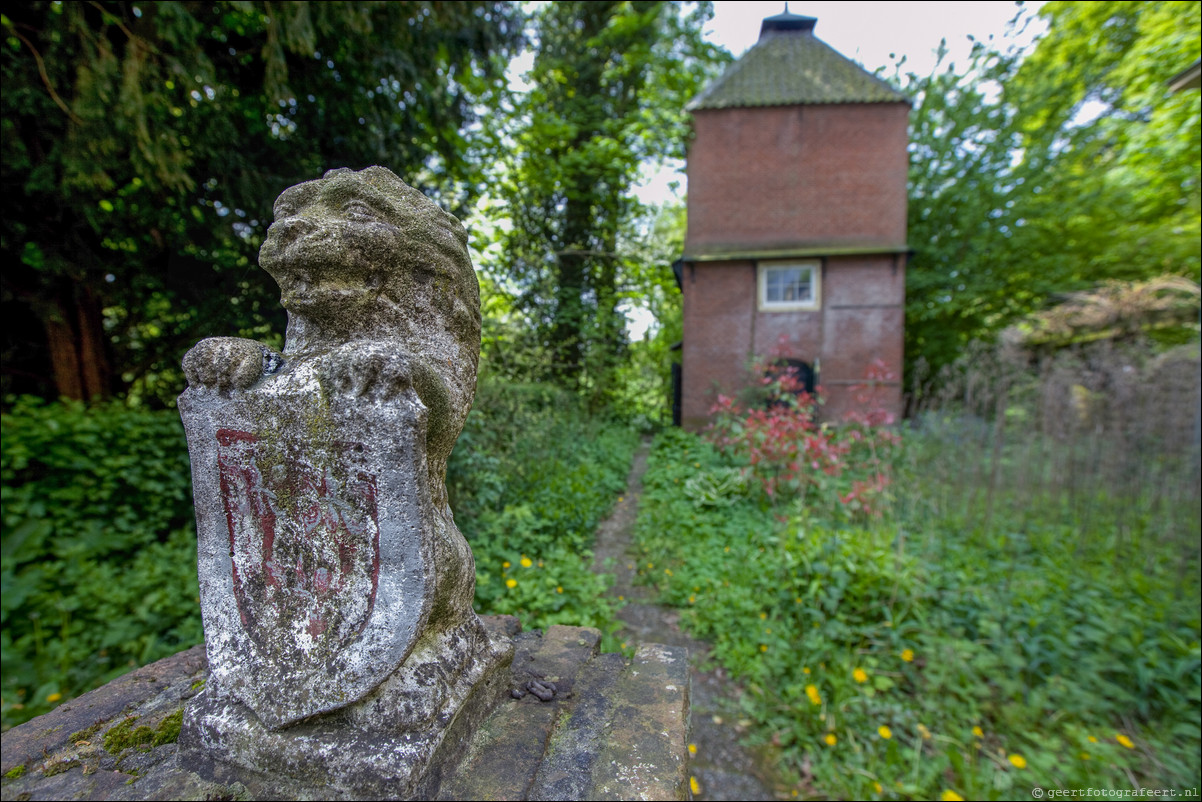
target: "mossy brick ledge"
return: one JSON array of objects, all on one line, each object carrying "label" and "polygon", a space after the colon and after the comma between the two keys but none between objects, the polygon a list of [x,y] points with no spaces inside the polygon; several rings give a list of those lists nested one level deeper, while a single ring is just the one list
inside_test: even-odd
[{"label": "mossy brick ledge", "polygon": [[[516,649],[502,701],[473,732],[464,733],[463,760],[444,769],[436,790],[438,799],[688,799],[688,739],[689,679],[685,649],[644,644],[631,661],[616,653],[598,654],[600,634],[596,629],[554,626],[543,632],[521,632],[516,618],[497,616],[482,619],[491,633],[512,638]],[[193,798],[259,799],[286,798],[328,798],[329,789],[222,765],[203,778],[170,741],[183,702],[195,695],[208,677],[203,647],[196,647],[133,672],[3,734],[0,795],[3,800],[35,799],[142,800]],[[555,688],[548,702],[528,690],[534,682],[537,690]]]}]

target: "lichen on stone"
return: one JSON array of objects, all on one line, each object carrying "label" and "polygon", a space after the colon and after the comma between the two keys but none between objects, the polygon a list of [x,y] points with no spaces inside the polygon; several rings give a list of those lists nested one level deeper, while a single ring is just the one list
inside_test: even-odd
[{"label": "lichen on stone", "polygon": [[82,730],[73,733],[68,739],[70,743],[74,744],[83,741],[90,741],[96,735],[106,722],[105,720],[101,720]]},{"label": "lichen on stone", "polygon": [[80,765],[79,759],[69,759],[67,760],[61,760],[52,762],[46,765],[43,772],[44,776],[49,777],[55,776],[63,773],[76,766]]}]

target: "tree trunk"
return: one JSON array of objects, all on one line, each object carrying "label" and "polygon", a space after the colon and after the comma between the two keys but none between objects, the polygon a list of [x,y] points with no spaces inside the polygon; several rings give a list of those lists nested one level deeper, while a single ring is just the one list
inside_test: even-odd
[{"label": "tree trunk", "polygon": [[106,399],[111,395],[111,375],[105,342],[101,312],[89,289],[77,285],[59,292],[49,304],[43,305],[39,312],[46,334],[53,377],[58,396],[74,400]]}]

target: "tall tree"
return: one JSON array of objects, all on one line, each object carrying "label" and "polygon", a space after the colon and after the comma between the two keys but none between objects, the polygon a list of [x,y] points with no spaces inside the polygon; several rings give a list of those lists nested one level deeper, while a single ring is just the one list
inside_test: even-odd
[{"label": "tall tree", "polygon": [[282,189],[332,167],[383,164],[453,207],[462,206],[483,182],[482,159],[465,140],[478,108],[500,92],[508,57],[521,38],[521,15],[509,2],[366,2],[326,3],[231,2],[125,2],[31,2],[6,9],[3,19],[3,228],[4,390],[88,398],[126,389],[167,399],[179,391],[178,359],[191,342],[206,335],[239,333],[261,337],[282,329],[274,285],[253,264],[270,217],[271,202]]},{"label": "tall tree", "polygon": [[644,165],[683,155],[690,131],[685,106],[729,55],[701,39],[702,26],[712,13],[708,3],[606,2],[560,2],[543,5],[536,16],[537,57],[528,79],[532,87],[516,102],[517,129],[511,133],[514,147],[503,190],[504,208],[512,220],[499,266],[503,279],[519,289],[521,300],[548,351],[550,375],[572,387],[596,391],[604,385],[625,345],[624,317],[619,310],[623,273],[622,231],[639,215],[638,202],[629,194]]},{"label": "tall tree", "polygon": [[965,70],[947,64],[928,77],[908,76],[917,102],[912,121],[910,239],[916,250],[907,281],[907,355],[940,365],[952,360],[970,340],[991,337],[1016,319],[1046,307],[1049,302],[1108,280],[1140,280],[1164,274],[1198,277],[1202,259],[1199,244],[1199,92],[1171,93],[1167,81],[1197,58],[1201,47],[1198,4],[1165,2],[1046,3],[1040,10],[1049,26],[1029,54],[978,43]]}]

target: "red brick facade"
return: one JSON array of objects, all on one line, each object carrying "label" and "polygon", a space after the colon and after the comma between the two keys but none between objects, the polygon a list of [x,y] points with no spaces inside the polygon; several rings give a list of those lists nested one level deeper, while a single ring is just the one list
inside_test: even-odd
[{"label": "red brick facade", "polygon": [[[682,423],[691,429],[703,426],[718,391],[733,394],[751,379],[746,369],[754,356],[770,354],[783,334],[793,357],[817,365],[827,401],[822,417],[837,421],[852,407],[852,390],[875,359],[883,360],[898,379],[877,389],[880,403],[900,415],[906,221],[908,103],[890,102],[703,109],[694,112],[695,137],[688,159],[688,229],[681,277],[684,303],[682,370]],[[817,309],[761,312],[757,292],[757,266],[776,260],[814,262],[820,271]]]}]

